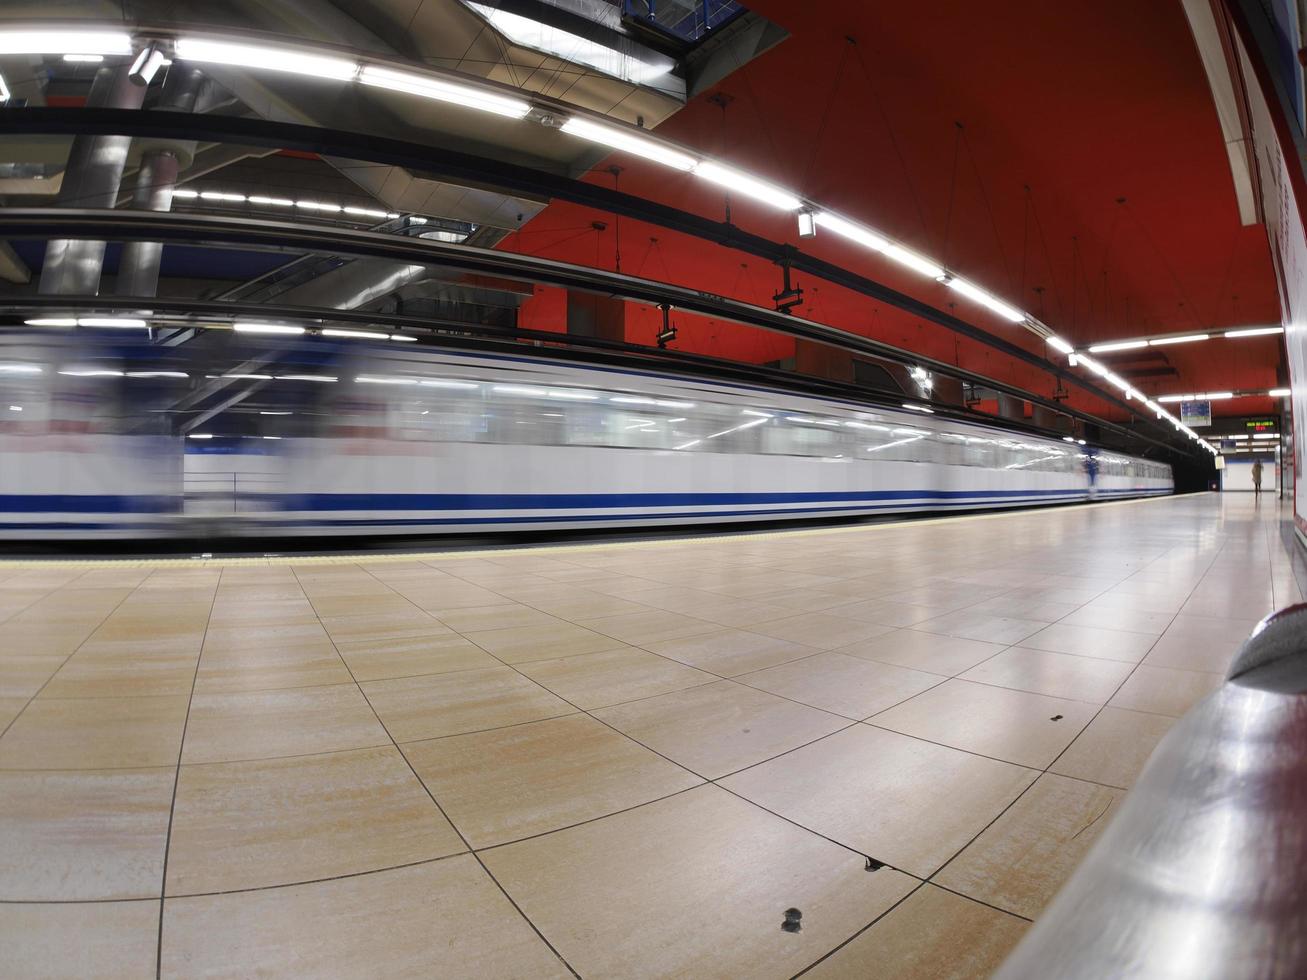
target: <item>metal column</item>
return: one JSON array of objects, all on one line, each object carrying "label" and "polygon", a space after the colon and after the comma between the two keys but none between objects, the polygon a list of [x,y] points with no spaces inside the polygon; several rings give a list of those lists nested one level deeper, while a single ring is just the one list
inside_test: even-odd
[{"label": "metal column", "polygon": [[[182,159],[189,165],[194,156],[195,141],[153,141],[142,153],[131,203],[132,209],[166,212],[171,210],[174,191]],[[120,295],[151,298],[156,296],[163,249],[162,242],[132,241],[124,244],[115,291]],[[169,76],[158,109],[167,111],[192,112],[204,79],[200,70],[179,67],[178,72]]]},{"label": "metal column", "polygon": [[[57,203],[62,206],[112,208],[115,203],[133,137],[117,135],[78,135],[73,140]],[[48,243],[39,285],[39,293],[62,295],[94,295],[98,293],[106,245],[105,241],[53,240]],[[91,108],[140,109],[146,89],[129,80],[129,65],[99,69],[92,84],[86,105]]]}]

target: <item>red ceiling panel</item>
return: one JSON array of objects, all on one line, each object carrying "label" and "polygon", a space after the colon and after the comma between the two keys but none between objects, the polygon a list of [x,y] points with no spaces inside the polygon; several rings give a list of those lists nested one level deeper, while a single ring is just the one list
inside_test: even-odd
[{"label": "red ceiling panel", "polygon": [[[1008,1],[1000,4],[939,0],[930,4],[756,0],[750,6],[790,31],[791,37],[696,99],[659,129],[660,134],[740,165],[881,229],[1035,313],[1076,344],[1142,334],[1280,321],[1264,229],[1240,226],[1224,145],[1203,72],[1178,0]],[[807,281],[808,301],[798,314],[945,358],[1048,393],[1052,378],[838,287]],[[778,271],[728,250],[625,220],[621,223],[623,270],[769,304]],[[1137,386],[1149,393],[1275,387],[1280,344],[1274,339],[1209,342],[1165,351],[1165,361],[1144,364],[1177,372],[1140,375]],[[612,217],[556,203],[504,247],[612,267],[617,243]],[[725,196],[719,187],[618,154],[621,189],[715,216],[724,214]],[[945,308],[956,296],[945,288],[827,235],[800,243],[804,248]],[[681,342],[692,348],[754,361],[784,356],[788,342],[727,326],[695,324]],[[794,219],[744,199],[733,201],[732,220],[751,231],[798,243]],[[1036,338],[962,300],[956,313],[1035,350]],[[1270,401],[1241,400],[1220,406],[1231,411],[1271,412]],[[589,179],[611,183],[613,177],[599,168]],[[588,230],[593,220],[608,222],[606,231]]]}]

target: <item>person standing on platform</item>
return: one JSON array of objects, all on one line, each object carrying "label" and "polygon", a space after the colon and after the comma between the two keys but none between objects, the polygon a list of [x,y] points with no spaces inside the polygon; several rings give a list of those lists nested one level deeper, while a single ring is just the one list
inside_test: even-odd
[{"label": "person standing on platform", "polygon": [[1252,477],[1255,494],[1260,494],[1263,474],[1263,466],[1261,460],[1255,460],[1252,467]]}]

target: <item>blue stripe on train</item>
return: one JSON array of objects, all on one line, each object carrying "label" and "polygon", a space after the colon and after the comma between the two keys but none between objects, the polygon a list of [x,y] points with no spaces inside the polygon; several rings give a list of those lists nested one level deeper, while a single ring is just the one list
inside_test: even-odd
[{"label": "blue stripe on train", "polygon": [[[448,517],[379,517],[351,519],[336,517],[314,520],[296,519],[278,520],[276,512],[272,512],[271,527],[309,528],[315,527],[363,528],[386,527],[450,527],[454,525],[568,524],[586,521],[630,521],[708,519],[724,519],[728,517],[778,517],[859,512],[880,512],[934,507],[940,510],[967,507],[982,507],[993,500],[978,499],[978,494],[972,493],[969,500],[937,500],[926,494],[900,498],[893,503],[867,504],[852,503],[831,507],[800,507],[781,510],[680,511],[638,514],[522,515],[491,517],[462,516]],[[49,523],[0,523],[0,528],[9,531],[92,531],[105,528],[122,528],[124,525],[76,523],[68,520]],[[997,491],[1008,504],[1035,503],[1066,503],[1087,498],[1083,490],[1035,491],[1040,497],[1027,494],[1020,497],[1007,497],[1022,491]],[[1171,490],[1099,490],[1099,497],[1144,497],[1148,495],[1169,494]],[[376,512],[379,508],[371,507],[362,509]],[[43,510],[45,515],[59,511]]]},{"label": "blue stripe on train", "polygon": [[[1086,494],[1085,490],[1064,488],[1043,490],[907,490],[828,492],[708,493],[515,494],[309,494],[298,497],[285,495],[288,510],[336,511],[367,510],[405,511],[563,509],[612,509],[624,507],[655,507],[894,501],[943,501],[973,499],[1035,498]],[[1136,492],[1112,490],[1106,493]]]},{"label": "blue stripe on train", "polygon": [[[1086,498],[1087,491],[1076,489],[1043,490],[980,490],[964,491],[918,490],[782,493],[552,494],[240,494],[240,500],[281,504],[284,511],[375,511],[595,510],[634,507],[718,506],[734,504],[775,505],[802,503],[847,503],[845,507],[807,508],[739,513],[800,513],[817,510],[880,509],[902,505],[933,503],[946,507],[960,503],[995,501],[1014,502]],[[0,495],[0,513],[142,514],[178,512],[176,498],[115,495],[24,495]],[[1138,496],[1171,493],[1167,488],[1141,490],[1101,489],[1096,496]],[[711,512],[725,517],[735,511]],[[870,501],[888,501],[877,506]]]}]

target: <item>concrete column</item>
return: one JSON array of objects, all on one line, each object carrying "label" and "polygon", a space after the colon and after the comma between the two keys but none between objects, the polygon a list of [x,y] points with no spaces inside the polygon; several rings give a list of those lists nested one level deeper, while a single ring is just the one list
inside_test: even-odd
[{"label": "concrete column", "polygon": [[[73,208],[114,208],[132,137],[113,135],[79,135],[74,138],[57,200],[57,205]],[[106,243],[102,241],[53,240],[48,243],[39,285],[39,293],[49,295],[98,295]],[[122,109],[141,109],[146,87],[133,84],[128,77],[130,65],[99,69],[91,87],[86,106]]]}]

